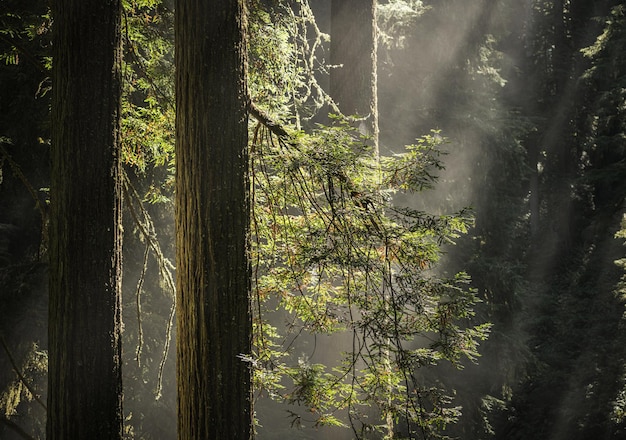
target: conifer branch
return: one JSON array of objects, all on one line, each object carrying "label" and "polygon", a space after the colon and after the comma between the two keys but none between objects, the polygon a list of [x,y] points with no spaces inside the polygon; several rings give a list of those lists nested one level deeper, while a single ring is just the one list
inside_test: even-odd
[{"label": "conifer branch", "polygon": [[18,367],[12,354],[7,345],[5,340],[3,336],[0,336],[0,343],[7,355],[10,363],[14,371],[18,377],[20,381],[26,388],[32,396],[34,400],[42,406],[44,410],[48,410],[46,406],[30,385]]},{"label": "conifer branch", "polygon": [[0,40],[13,47],[27,59],[36,69],[42,73],[47,74],[48,71],[43,64],[20,43],[15,40],[17,39],[10,38],[0,32]]},{"label": "conifer branch", "polygon": [[144,61],[141,60],[138,53],[137,48],[129,34],[129,20],[127,11],[124,10],[124,42],[129,48],[128,52],[135,62],[137,67],[136,72],[142,75],[144,79],[146,79],[152,88],[161,98],[163,103],[165,103],[171,110],[175,109],[175,103],[171,96],[161,89],[156,83],[153,77],[149,73]]}]

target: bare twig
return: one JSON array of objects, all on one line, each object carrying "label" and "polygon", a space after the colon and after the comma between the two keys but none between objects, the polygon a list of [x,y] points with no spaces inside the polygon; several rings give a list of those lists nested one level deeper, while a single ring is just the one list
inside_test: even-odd
[{"label": "bare twig", "polygon": [[[171,271],[174,267],[171,263],[164,255],[157,239],[154,225],[149,214],[143,205],[141,198],[124,172],[124,183],[123,188],[124,194],[130,213],[141,233],[146,240],[147,244],[154,253],[159,269],[160,276],[165,282],[172,296],[172,305],[169,316],[166,331],[164,347],[159,368],[156,392],[156,399],[160,398],[161,394],[164,368],[170,349],[176,306],[176,288],[174,278]],[[140,220],[136,210],[135,205],[141,213],[144,221]],[[137,296],[137,300],[140,301],[140,296]],[[140,350],[138,346],[138,354]]]},{"label": "bare twig", "polygon": [[142,311],[141,304],[141,293],[145,279],[146,274],[147,270],[150,245],[151,244],[147,243],[144,253],[142,270],[141,271],[136,290],[136,310],[138,325],[138,340],[136,352],[136,360],[139,367],[141,366],[141,354],[143,346],[143,330],[141,316]]}]

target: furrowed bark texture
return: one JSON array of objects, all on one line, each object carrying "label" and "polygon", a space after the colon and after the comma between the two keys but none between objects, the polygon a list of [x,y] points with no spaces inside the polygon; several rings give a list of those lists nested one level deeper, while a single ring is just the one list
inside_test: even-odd
[{"label": "furrowed bark texture", "polygon": [[251,352],[251,321],[249,304],[250,270],[248,253],[249,209],[247,133],[247,94],[245,78],[246,55],[244,39],[245,21],[242,0],[178,0],[176,4],[176,45],[177,141],[176,145],[177,311],[178,435],[181,440],[207,439],[248,440],[251,436],[251,381],[249,367],[239,356]]},{"label": "furrowed bark texture", "polygon": [[47,439],[122,439],[121,324],[121,196],[119,130],[120,100],[120,42],[121,8],[119,0],[58,0],[53,3],[54,27],[55,31],[52,114],[52,162],[50,248],[49,373]]},{"label": "furrowed bark texture", "polygon": [[372,137],[372,144],[377,147],[379,130],[378,125],[377,81],[377,47],[376,0],[333,0],[331,7],[331,65],[336,66],[331,70],[330,81],[330,94],[344,115],[358,115],[366,118],[360,125],[361,132]]}]

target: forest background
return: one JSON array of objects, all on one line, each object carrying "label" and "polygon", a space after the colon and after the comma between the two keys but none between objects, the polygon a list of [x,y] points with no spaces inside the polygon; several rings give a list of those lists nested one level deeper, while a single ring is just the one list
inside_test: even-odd
[{"label": "forest background", "polygon": [[[446,138],[444,164],[435,187],[408,201],[413,208],[444,215],[471,206],[476,224],[436,263],[439,273],[467,272],[480,300],[474,321],[493,323],[488,341],[482,343],[477,363],[465,362],[462,370],[439,365],[423,375],[455,397],[449,407],[462,409],[457,421],[441,427],[439,434],[466,439],[492,438],[607,439],[625,438],[626,389],[624,363],[622,259],[626,98],[624,3],[617,1],[442,1],[380,2],[379,21],[382,38],[377,61],[381,156],[390,156],[434,128]],[[165,354],[172,338],[172,247],[173,87],[172,4],[146,1],[125,3],[125,43],[124,158],[130,182],[125,211],[124,383],[127,436],[138,438],[175,438],[175,363]],[[47,290],[45,222],[49,167],[50,43],[52,22],[45,1],[7,1],[0,12],[1,83],[0,110],[0,304],[2,344],[0,362],[1,438],[42,438],[45,425]],[[258,438],[343,438],[344,428],[315,426],[292,406],[287,409],[260,400]],[[289,10],[304,14],[302,7],[252,1],[251,40],[290,45],[289,32],[276,39]],[[268,85],[289,90],[285,73],[262,66],[251,88],[257,98],[278,93]],[[329,3],[310,2],[320,30],[328,33]],[[316,52],[318,81],[324,82],[323,52]],[[259,62],[283,61],[269,59],[262,43],[257,43]],[[152,218],[148,235],[140,231],[144,212]],[[147,236],[159,238],[146,253]]]}]

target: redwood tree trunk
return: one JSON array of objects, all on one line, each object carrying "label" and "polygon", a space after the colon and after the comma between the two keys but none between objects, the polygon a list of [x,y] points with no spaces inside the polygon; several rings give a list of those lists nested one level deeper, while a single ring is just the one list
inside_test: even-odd
[{"label": "redwood tree trunk", "polygon": [[47,439],[120,439],[122,435],[121,333],[121,198],[119,125],[120,105],[120,38],[121,8],[119,0],[58,0],[52,3],[55,29],[52,118],[52,160],[50,250],[49,373]]},{"label": "redwood tree trunk", "polygon": [[251,436],[251,380],[249,367],[239,356],[251,353],[251,321],[249,305],[250,271],[248,254],[249,210],[247,131],[247,94],[245,76],[245,58],[243,0],[178,0],[176,4],[176,53],[177,135],[176,148],[177,330],[178,435],[181,440],[207,439],[248,440]]}]

